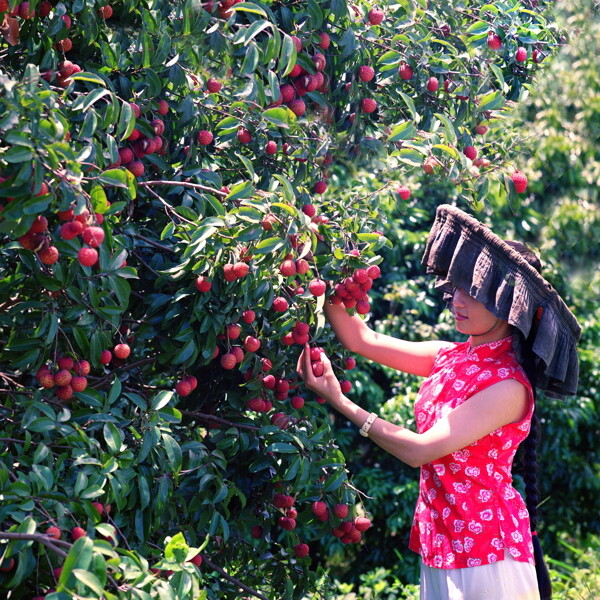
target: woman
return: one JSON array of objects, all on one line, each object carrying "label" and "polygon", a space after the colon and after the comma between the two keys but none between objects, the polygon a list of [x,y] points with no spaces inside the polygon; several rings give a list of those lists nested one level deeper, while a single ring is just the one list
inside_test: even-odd
[{"label": "woman", "polygon": [[[324,372],[320,377],[313,376],[308,345],[299,358],[297,370],[307,386],[360,428],[360,432],[402,461],[421,470],[420,489],[409,546],[421,555],[421,599],[508,600],[550,598],[550,584],[535,531],[537,496],[535,492],[535,443],[538,431],[534,411],[536,387],[555,397],[575,393],[577,380],[577,358],[575,347],[581,329],[554,289],[540,276],[538,259],[520,243],[505,242],[467,214],[452,206],[439,206],[423,259],[429,273],[434,273],[450,301],[457,330],[468,336],[467,342],[410,342],[373,332],[359,316],[350,316],[343,306],[326,302],[325,313],[338,339],[349,350],[381,364],[426,378],[415,401],[416,433],[370,414],[344,395],[327,357],[323,356]],[[528,470],[526,474],[527,506],[512,484],[511,467],[518,445],[526,439]]]}]

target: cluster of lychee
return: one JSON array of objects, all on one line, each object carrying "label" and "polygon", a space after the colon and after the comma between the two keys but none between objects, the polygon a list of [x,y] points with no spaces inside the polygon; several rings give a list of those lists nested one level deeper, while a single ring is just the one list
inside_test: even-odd
[{"label": "cluster of lychee", "polygon": [[[45,18],[53,11],[53,4],[48,0],[43,0],[39,5],[37,13],[30,3],[26,0],[16,5],[13,9],[9,10],[9,4],[8,0],[0,0],[0,14],[7,12],[10,17],[17,17],[23,20],[29,20],[39,16],[40,20]],[[65,37],[54,44],[55,48],[63,52],[67,52],[71,50],[73,45],[72,41],[69,37]],[[65,30],[70,30],[72,25],[72,20],[71,16],[67,14],[63,14],[61,18]],[[99,9],[99,13],[103,15],[108,14],[105,18],[109,18],[112,14],[112,8],[110,6]],[[58,33],[65,34],[63,30]]]},{"label": "cluster of lychee", "polygon": [[41,386],[46,389],[51,389],[56,387],[55,395],[59,400],[66,401],[70,400],[75,392],[83,392],[87,387],[88,383],[87,376],[91,370],[91,364],[86,360],[75,360],[68,356],[62,356],[56,362],[56,369],[52,369],[46,364],[41,366],[36,373],[36,377]]},{"label": "cluster of lychee", "polygon": [[367,314],[370,310],[370,304],[367,292],[372,288],[373,280],[377,279],[381,274],[380,268],[376,265],[370,265],[372,266],[355,269],[353,273],[334,285],[333,291],[329,296],[329,301],[333,304],[343,304],[346,309],[354,309],[357,313],[362,315]]},{"label": "cluster of lychee", "polygon": [[[329,522],[332,518],[332,514],[341,521],[331,529],[331,534],[345,544],[352,543],[359,543],[362,538],[362,533],[371,527],[371,521],[366,517],[359,516],[348,519],[349,511],[348,505],[344,503],[335,504],[331,512],[326,502],[318,500],[311,503],[311,512],[320,522]],[[273,498],[272,504],[282,513],[277,519],[277,526],[286,531],[292,531],[296,529],[298,512],[295,506],[295,498],[291,495],[276,493]],[[307,544],[301,542],[294,547],[294,551],[297,557],[302,558],[308,555],[310,550]],[[259,525],[254,525],[251,529],[251,535],[256,539],[261,539],[263,535],[263,528]]]},{"label": "cluster of lychee", "polygon": [[[82,359],[74,359],[69,356],[61,356],[53,363],[49,364],[45,363],[36,371],[35,376],[41,386],[45,389],[56,389],[55,394],[58,399],[64,401],[71,400],[74,393],[84,391],[88,385],[87,377],[92,369],[89,361]],[[100,363],[106,365],[111,362],[113,355],[119,359],[126,359],[130,353],[130,347],[126,344],[121,343],[114,346],[112,353],[109,349],[101,352]]]},{"label": "cluster of lychee", "polygon": [[196,377],[192,375],[187,374],[177,381],[175,386],[175,390],[178,395],[183,397],[187,396],[196,389],[198,382]]},{"label": "cluster of lychee", "polygon": [[[165,125],[162,119],[155,117],[148,124],[155,135],[147,135],[135,127],[127,139],[127,145],[118,149],[119,159],[108,167],[111,168],[123,166],[136,177],[142,176],[145,172],[145,167],[142,159],[146,156],[152,154],[164,155],[166,152],[166,145],[162,136],[165,130]],[[170,109],[167,101],[163,99],[159,99],[157,104],[156,113],[161,116],[167,115]],[[140,106],[134,102],[129,103],[136,120],[141,118],[142,110]]]}]

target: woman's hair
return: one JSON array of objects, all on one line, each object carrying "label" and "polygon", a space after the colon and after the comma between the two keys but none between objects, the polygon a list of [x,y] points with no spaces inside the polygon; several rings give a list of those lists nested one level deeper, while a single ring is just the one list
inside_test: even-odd
[{"label": "woman's hair", "polygon": [[[526,503],[529,515],[538,585],[541,600],[551,600],[551,585],[549,573],[545,563],[537,531],[539,494],[537,482],[537,448],[540,437],[540,422],[535,409],[532,418],[530,431],[522,446],[522,454],[520,468],[525,486]],[[532,386],[534,405],[536,400],[536,368],[534,354],[531,347],[538,324],[534,323],[531,329],[529,337],[522,342],[521,349],[521,364]],[[511,241],[505,242],[520,254],[532,266],[541,273],[542,265],[539,257],[523,243]]]}]

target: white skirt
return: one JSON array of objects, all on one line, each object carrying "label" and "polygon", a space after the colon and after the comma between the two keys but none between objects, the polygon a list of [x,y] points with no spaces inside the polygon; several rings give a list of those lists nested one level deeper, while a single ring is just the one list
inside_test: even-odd
[{"label": "white skirt", "polygon": [[504,560],[494,563],[474,567],[450,569],[442,569],[430,567],[421,563],[420,600],[540,600],[537,583],[537,579],[534,565],[524,562],[515,561],[507,552]]}]

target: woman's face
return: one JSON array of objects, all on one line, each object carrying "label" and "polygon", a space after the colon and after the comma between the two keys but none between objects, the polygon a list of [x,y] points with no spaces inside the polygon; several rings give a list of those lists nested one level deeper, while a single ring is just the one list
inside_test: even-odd
[{"label": "woman's face", "polygon": [[510,332],[510,327],[508,323],[496,317],[479,302],[469,295],[463,290],[459,288],[455,288],[452,299],[452,308],[455,319],[455,326],[458,331],[464,334],[477,338],[477,343],[484,343],[497,340],[507,336]]}]

